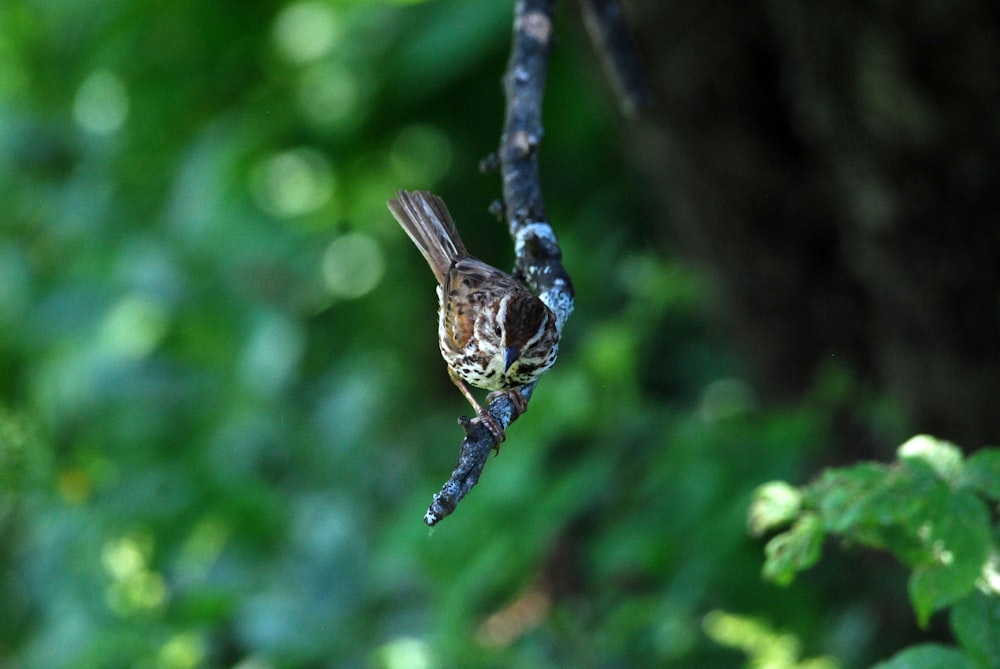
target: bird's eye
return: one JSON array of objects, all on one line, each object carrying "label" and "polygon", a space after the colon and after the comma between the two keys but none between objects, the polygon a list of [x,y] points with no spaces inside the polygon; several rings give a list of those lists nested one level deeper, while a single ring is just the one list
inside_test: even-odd
[{"label": "bird's eye", "polygon": [[501,337],[502,333],[501,326],[498,324],[494,326],[494,332],[495,336],[500,337]]}]

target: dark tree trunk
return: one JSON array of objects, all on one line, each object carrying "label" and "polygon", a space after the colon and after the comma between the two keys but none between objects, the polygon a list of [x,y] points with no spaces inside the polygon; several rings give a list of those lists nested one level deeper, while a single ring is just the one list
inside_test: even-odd
[{"label": "dark tree trunk", "polygon": [[654,180],[672,241],[712,270],[724,293],[726,322],[734,339],[757,366],[762,386],[776,396],[796,394],[809,384],[821,362],[836,356],[912,412],[914,427],[970,446],[1000,442],[1000,55],[1000,4],[985,2],[776,3],[633,2],[628,8],[656,90],[657,104],[637,132],[634,152]]}]

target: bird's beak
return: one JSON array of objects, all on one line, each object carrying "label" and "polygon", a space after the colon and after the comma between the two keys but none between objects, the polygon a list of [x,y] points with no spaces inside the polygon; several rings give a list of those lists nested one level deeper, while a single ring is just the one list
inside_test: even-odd
[{"label": "bird's beak", "polygon": [[508,371],[512,364],[517,360],[519,353],[518,347],[508,347],[504,349],[505,359],[505,363],[504,372]]}]

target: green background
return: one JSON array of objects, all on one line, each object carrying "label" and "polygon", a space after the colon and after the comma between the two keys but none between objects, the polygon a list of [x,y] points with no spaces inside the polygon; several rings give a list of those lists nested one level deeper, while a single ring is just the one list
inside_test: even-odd
[{"label": "green background", "polygon": [[626,126],[570,2],[560,4],[541,151],[542,191],[578,294],[558,361],[473,493],[433,531],[420,518],[455,462],[462,433],[455,418],[469,411],[437,355],[434,278],[384,206],[397,189],[431,189],[445,197],[472,252],[503,268],[512,265],[511,243],[486,208],[500,194],[499,175],[478,173],[478,162],[497,146],[503,115],[500,80],[508,54],[512,3],[480,0],[416,3],[19,0],[0,6],[0,666],[34,667],[386,667],[739,667],[744,656],[712,641],[702,629],[706,614],[721,611],[755,617],[800,638],[805,656],[834,655],[845,666],[867,666],[920,634],[905,598],[905,574],[886,557],[865,553],[831,558],[786,590],[760,579],[763,541],[748,537],[745,519],[751,490],[770,479],[804,480],[833,460],[831,433],[847,407],[889,452],[909,434],[902,410],[859,385],[835,357],[820,367],[808,392],[785,402],[765,401],[713,322],[720,303],[710,274],[675,253],[652,197],[657,181],[638,174],[623,138]]}]

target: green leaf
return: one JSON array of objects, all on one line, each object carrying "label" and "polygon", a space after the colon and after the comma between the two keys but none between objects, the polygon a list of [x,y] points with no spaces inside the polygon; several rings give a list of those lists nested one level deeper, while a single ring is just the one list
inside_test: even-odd
[{"label": "green leaf", "polygon": [[935,474],[933,469],[923,461],[917,460],[904,467],[892,467],[871,463],[865,463],[849,468],[827,471],[810,492],[810,501],[818,508],[826,530],[837,533],[866,546],[890,550],[905,563],[912,566],[921,562],[926,554],[916,536],[917,528],[927,514],[929,500],[946,496],[950,493],[949,489]]},{"label": "green leaf", "polygon": [[958,640],[966,652],[982,667],[1000,667],[1000,598],[995,594],[986,594],[975,590],[973,593],[956,604],[951,612],[951,625]]},{"label": "green leaf", "polygon": [[872,501],[884,488],[891,471],[888,467],[874,463],[863,463],[852,467],[825,471],[819,481],[811,486],[807,493],[809,506],[817,508],[827,531],[839,533],[848,533],[861,523],[870,520],[872,513],[870,508]]},{"label": "green leaf", "polygon": [[968,458],[965,465],[965,482],[976,490],[995,502],[1000,502],[1000,449],[992,448],[979,450]]},{"label": "green leaf", "polygon": [[925,644],[908,648],[895,655],[890,660],[873,665],[872,669],[978,669],[963,651],[951,647],[935,644]]},{"label": "green leaf", "polygon": [[798,489],[784,482],[777,481],[765,484],[759,487],[754,493],[748,520],[750,531],[754,536],[759,536],[772,529],[786,524],[794,520],[801,510],[802,495]]},{"label": "green leaf", "polygon": [[897,453],[901,461],[917,459],[925,462],[930,465],[941,479],[950,483],[954,483],[961,479],[964,465],[962,451],[952,443],[934,438],[927,435],[919,435],[912,438],[899,447]]},{"label": "green leaf", "polygon": [[791,583],[796,573],[812,567],[820,557],[822,545],[825,535],[821,523],[815,514],[807,513],[802,515],[790,530],[772,538],[765,547],[766,560],[763,569],[763,574],[766,579],[783,586]]},{"label": "green leaf", "polygon": [[988,510],[983,502],[971,492],[963,490],[929,501],[926,518],[920,520],[919,525],[910,529],[923,545],[926,557],[924,563],[916,565],[909,582],[909,591],[920,625],[925,625],[933,612],[945,606],[951,605],[971,592],[981,574],[992,550],[992,539]]}]

